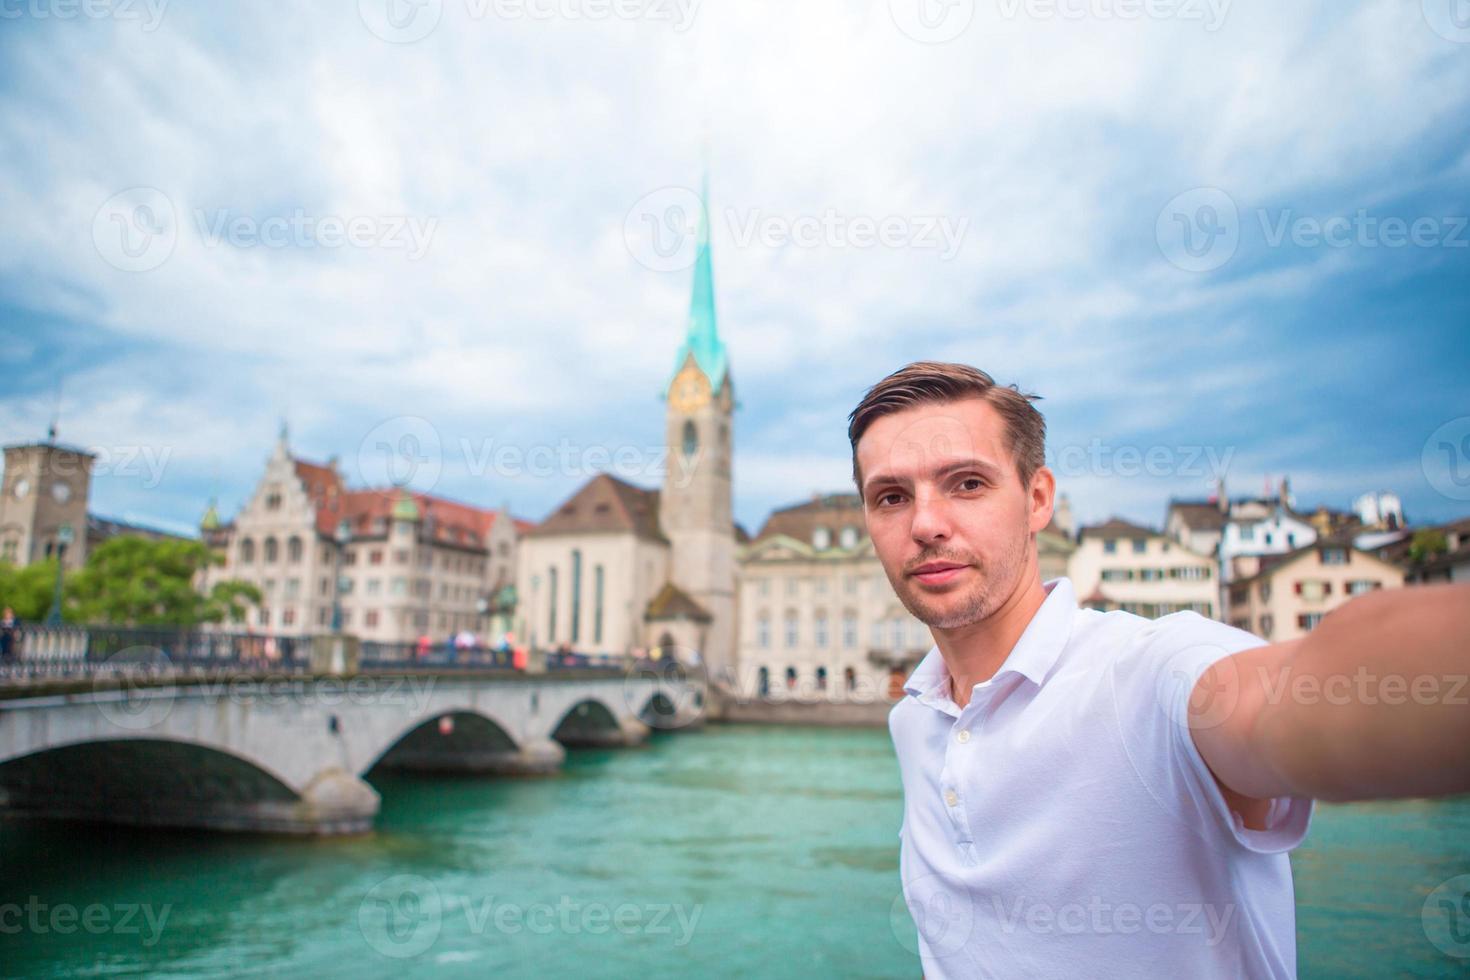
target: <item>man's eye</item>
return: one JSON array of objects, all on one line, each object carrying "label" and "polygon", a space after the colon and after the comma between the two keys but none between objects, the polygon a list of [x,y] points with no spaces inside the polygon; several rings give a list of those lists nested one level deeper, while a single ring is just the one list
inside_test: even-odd
[{"label": "man's eye", "polygon": [[964,490],[974,491],[982,489],[985,485],[982,479],[975,477],[971,477],[963,480],[960,486]]},{"label": "man's eye", "polygon": [[887,501],[901,499],[902,495],[896,492],[890,492],[879,497],[877,502],[879,506],[884,506]]}]

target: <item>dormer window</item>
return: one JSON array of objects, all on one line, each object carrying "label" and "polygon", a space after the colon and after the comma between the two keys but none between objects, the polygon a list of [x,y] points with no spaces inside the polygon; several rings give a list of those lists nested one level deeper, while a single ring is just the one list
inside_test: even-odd
[{"label": "dormer window", "polygon": [[686,419],[683,428],[682,448],[683,454],[687,457],[692,457],[698,449],[698,435],[696,427],[693,421]]},{"label": "dormer window", "polygon": [[856,527],[849,525],[842,528],[839,538],[839,543],[842,548],[849,549],[855,547],[859,539],[859,533]]},{"label": "dormer window", "polygon": [[812,544],[815,549],[820,550],[825,550],[831,547],[832,541],[832,537],[831,532],[828,528],[820,526],[814,529],[812,537]]}]

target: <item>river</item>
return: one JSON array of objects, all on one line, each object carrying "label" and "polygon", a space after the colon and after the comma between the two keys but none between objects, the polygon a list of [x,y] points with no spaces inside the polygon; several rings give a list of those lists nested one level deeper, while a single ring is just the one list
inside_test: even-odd
[{"label": "river", "polygon": [[[0,820],[0,975],[47,977],[488,977],[918,977],[912,925],[899,897],[897,838],[902,798],[886,730],[711,726],[701,731],[657,736],[643,749],[572,751],[562,774],[538,779],[373,778],[384,799],[376,833],[361,838],[302,840]],[[1470,910],[1449,905],[1428,931],[1420,913],[1435,886],[1470,871],[1470,797],[1446,801],[1318,807],[1309,839],[1295,854],[1302,977],[1466,976],[1470,963],[1441,949],[1470,954]]]}]

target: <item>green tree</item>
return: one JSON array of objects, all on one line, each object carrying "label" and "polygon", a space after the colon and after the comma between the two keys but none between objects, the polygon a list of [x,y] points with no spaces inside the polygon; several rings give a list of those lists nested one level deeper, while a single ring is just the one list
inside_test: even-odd
[{"label": "green tree", "polygon": [[130,535],[109,539],[91,553],[85,567],[68,577],[64,618],[76,622],[148,626],[193,626],[204,622],[240,621],[249,603],[260,602],[261,594],[255,586],[234,579],[216,583],[207,595],[196,587],[207,567],[224,561],[201,542],[182,540],[153,540]]},{"label": "green tree", "polygon": [[1443,533],[1437,530],[1429,529],[1422,529],[1414,533],[1409,547],[1408,556],[1414,563],[1422,562],[1441,554],[1447,553],[1448,547],[1447,542]]},{"label": "green tree", "polygon": [[35,622],[43,620],[49,610],[53,597],[56,572],[56,559],[48,559],[20,568],[7,564],[0,564],[0,606],[10,606],[20,620]]}]

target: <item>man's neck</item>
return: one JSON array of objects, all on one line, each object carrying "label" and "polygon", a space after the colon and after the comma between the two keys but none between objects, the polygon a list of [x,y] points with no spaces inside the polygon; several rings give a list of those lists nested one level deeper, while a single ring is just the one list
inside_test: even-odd
[{"label": "man's neck", "polygon": [[973,687],[992,678],[1001,667],[1045,600],[1047,594],[1036,570],[1030,567],[1010,595],[994,613],[979,622],[951,630],[934,630],[935,640],[951,679],[951,699],[962,709],[968,704]]}]

